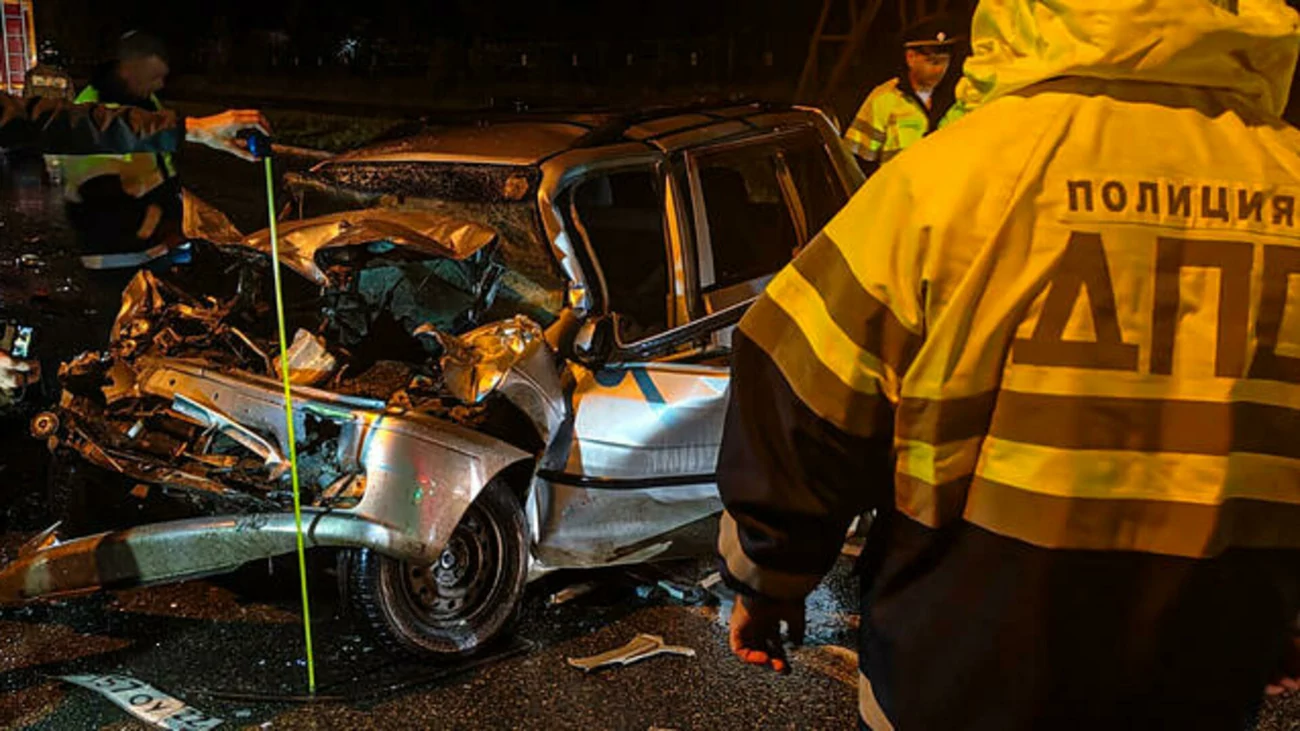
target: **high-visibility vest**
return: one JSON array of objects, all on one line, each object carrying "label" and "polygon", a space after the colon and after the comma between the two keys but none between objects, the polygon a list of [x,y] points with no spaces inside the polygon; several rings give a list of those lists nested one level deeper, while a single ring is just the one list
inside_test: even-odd
[{"label": "high-visibility vest", "polygon": [[[895,78],[875,88],[864,102],[845,135],[846,144],[856,156],[868,161],[884,163],[932,131],[928,111],[917,98],[904,92],[899,83],[899,79]],[[962,116],[964,107],[959,102],[953,104],[939,120],[936,128],[943,128]]]},{"label": "high-visibility vest", "polygon": [[[171,153],[136,153],[120,155],[59,156],[64,172],[63,186],[65,199],[76,202],[81,202],[80,187],[90,179],[105,175],[112,175],[120,178],[123,189],[130,195],[137,198],[142,197],[177,174]],[[99,103],[100,92],[93,86],[88,86],[74,99],[78,103]],[[156,110],[162,110],[163,106],[155,95],[151,95],[150,100]],[[104,103],[109,107],[119,107],[117,103]]]}]

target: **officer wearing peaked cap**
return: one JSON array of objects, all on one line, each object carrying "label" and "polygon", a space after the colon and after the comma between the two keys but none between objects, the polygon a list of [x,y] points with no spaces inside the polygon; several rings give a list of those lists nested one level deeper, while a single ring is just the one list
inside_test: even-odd
[{"label": "officer wearing peaked cap", "polygon": [[845,135],[845,141],[868,174],[926,135],[949,124],[962,115],[961,107],[956,101],[954,91],[960,72],[960,62],[954,62],[954,54],[958,53],[963,40],[947,18],[940,16],[921,21],[908,28],[903,35],[903,70],[899,76],[876,87],[868,96]]}]

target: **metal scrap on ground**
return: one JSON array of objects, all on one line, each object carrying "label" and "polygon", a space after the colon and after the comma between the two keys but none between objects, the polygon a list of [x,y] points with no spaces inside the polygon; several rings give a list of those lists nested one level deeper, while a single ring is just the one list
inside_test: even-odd
[{"label": "metal scrap on ground", "polygon": [[561,605],[581,596],[586,595],[599,586],[596,582],[584,582],[563,588],[551,595],[548,599],[548,606],[554,606]]},{"label": "metal scrap on ground", "polygon": [[690,647],[666,645],[661,636],[645,634],[640,634],[624,646],[593,656],[582,658],[567,658],[567,663],[571,666],[579,668],[588,673],[607,666],[618,665],[624,666],[659,655],[669,654],[690,657],[696,657],[696,651]]}]

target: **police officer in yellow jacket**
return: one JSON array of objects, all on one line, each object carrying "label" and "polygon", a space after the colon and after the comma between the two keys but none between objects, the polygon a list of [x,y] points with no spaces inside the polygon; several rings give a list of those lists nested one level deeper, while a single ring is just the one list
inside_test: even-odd
[{"label": "police officer in yellow jacket", "polygon": [[862,555],[860,712],[869,729],[1242,729],[1295,646],[1300,584],[1300,289],[1300,132],[1281,120],[1300,47],[1300,17],[1281,0],[980,0],[967,73],[979,109],[880,170],[751,307],[734,338],[732,396],[718,469],[725,512],[719,543],[727,582],[741,594],[731,616],[731,647],[746,663],[783,665],[781,622],[801,627],[804,598],[833,563],[852,517],[878,509]]},{"label": "police officer in yellow jacket", "polygon": [[[65,198],[70,219],[82,243],[82,265],[91,270],[120,272],[117,277],[128,277],[136,268],[164,254],[179,235],[182,214],[179,182],[171,152],[62,157]],[[168,70],[164,45],[152,35],[133,31],[119,38],[115,60],[98,67],[90,84],[76,98],[75,102],[135,107],[151,112],[164,111],[156,93],[162,89]]]},{"label": "police officer in yellow jacket", "polygon": [[846,143],[868,174],[928,134],[951,123],[961,116],[961,107],[956,101],[954,90],[961,71],[960,50],[963,42],[946,16],[936,16],[913,25],[904,32],[902,74],[872,89],[845,134]]}]

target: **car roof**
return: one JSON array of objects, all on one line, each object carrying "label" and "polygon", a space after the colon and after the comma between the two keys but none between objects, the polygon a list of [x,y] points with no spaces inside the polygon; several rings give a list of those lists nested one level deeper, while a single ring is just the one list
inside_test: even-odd
[{"label": "car roof", "polygon": [[469,162],[503,165],[533,165],[571,146],[588,131],[585,127],[567,122],[526,122],[513,121],[493,124],[435,127],[405,138],[370,146],[332,158],[334,162]]},{"label": "car roof", "polygon": [[527,166],[540,164],[551,158],[574,149],[588,149],[631,142],[641,142],[649,146],[660,140],[693,131],[705,131],[714,127],[762,128],[756,119],[773,112],[796,109],[788,106],[755,103],[728,106],[708,105],[658,108],[624,113],[540,114],[496,120],[461,120],[459,124],[424,125],[408,136],[368,146],[330,159],[327,164],[370,162],[445,162]]}]

